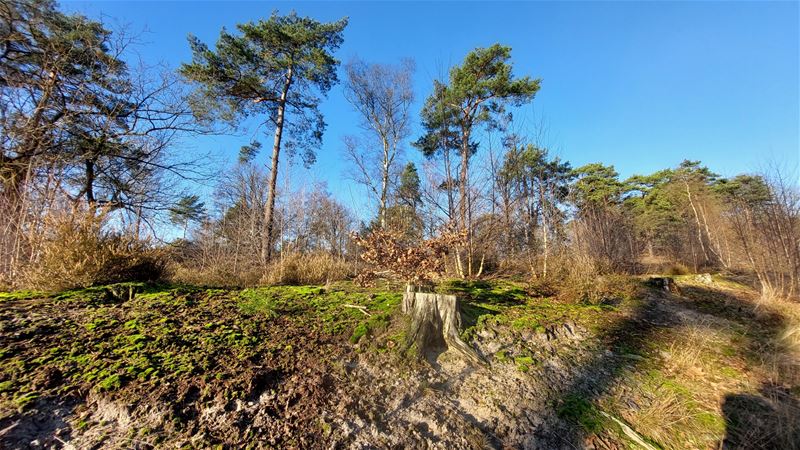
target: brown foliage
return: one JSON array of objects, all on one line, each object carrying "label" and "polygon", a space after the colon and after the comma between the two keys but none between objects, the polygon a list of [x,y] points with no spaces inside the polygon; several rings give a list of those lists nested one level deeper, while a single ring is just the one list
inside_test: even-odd
[{"label": "brown foliage", "polygon": [[[353,234],[353,240],[362,250],[361,259],[377,269],[389,272],[411,283],[429,281],[439,276],[445,270],[446,256],[452,249],[465,244],[467,237],[467,230],[457,231],[445,231],[435,238],[424,240],[416,245],[409,243],[402,238],[402,233],[392,230],[378,229],[363,237]],[[355,280],[363,285],[375,277],[375,272],[369,271],[360,274]]]},{"label": "brown foliage", "polygon": [[213,286],[246,287],[265,285],[317,285],[349,279],[354,276],[354,265],[343,258],[324,252],[303,253],[292,252],[279,255],[266,267],[258,262],[240,263],[236,268],[230,258],[225,257],[214,260],[207,264],[200,265],[188,263],[178,256],[174,256],[170,272],[170,279],[175,282],[193,285]]},{"label": "brown foliage", "polygon": [[612,304],[622,299],[633,297],[638,289],[638,285],[630,276],[624,275],[614,275],[612,274],[593,277],[588,277],[580,279],[576,278],[570,278],[563,280],[560,284],[558,291],[558,297],[563,300],[571,302],[596,305],[601,304]]}]

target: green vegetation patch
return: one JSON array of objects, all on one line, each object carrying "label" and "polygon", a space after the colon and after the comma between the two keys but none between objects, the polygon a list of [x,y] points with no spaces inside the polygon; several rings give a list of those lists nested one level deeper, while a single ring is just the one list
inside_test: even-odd
[{"label": "green vegetation patch", "polygon": [[6,292],[0,292],[0,302],[4,301],[21,300],[26,300],[46,297],[48,295],[44,292],[38,291],[23,290],[18,291]]},{"label": "green vegetation patch", "polygon": [[509,281],[491,281],[448,280],[436,290],[457,295],[461,301],[463,330],[460,337],[469,343],[482,330],[488,327],[507,326],[518,332],[544,333],[548,326],[571,322],[578,323],[591,330],[600,331],[624,315],[628,311],[640,305],[640,300],[631,296],[624,296],[615,304],[596,304],[577,301],[566,301],[558,298],[541,296],[543,291],[539,288]]},{"label": "green vegetation patch", "polygon": [[[138,283],[123,283],[68,291],[47,298],[23,299],[31,295],[19,295],[20,303],[10,304],[0,311],[0,324],[5,340],[0,359],[0,403],[24,408],[39,395],[60,397],[94,390],[116,395],[148,396],[161,389],[190,389],[186,386],[206,386],[203,393],[241,398],[262,372],[280,373],[287,369],[274,369],[270,372],[269,367],[293,367],[302,353],[315,352],[313,343],[324,336],[356,342],[363,337],[387,328],[400,304],[401,294],[350,290],[344,285],[333,291],[313,286],[284,286],[236,291],[213,290],[182,286],[157,286]],[[329,352],[312,355],[319,364],[334,355]],[[36,314],[29,314],[31,301],[36,301]]]},{"label": "green vegetation patch", "polygon": [[520,372],[527,373],[530,369],[530,368],[536,364],[536,361],[530,356],[519,356],[514,359],[518,369]]},{"label": "green vegetation patch", "polygon": [[455,294],[468,303],[491,305],[504,305],[508,306],[513,305],[524,304],[527,299],[530,295],[524,287],[520,284],[507,281],[498,281],[494,282],[475,280],[460,280],[448,280],[442,283],[437,290],[442,293]]},{"label": "green vegetation patch", "polygon": [[606,418],[600,414],[598,407],[588,399],[583,396],[575,394],[565,396],[557,411],[559,417],[566,420],[579,424],[587,432],[596,434],[604,430],[608,426]]}]

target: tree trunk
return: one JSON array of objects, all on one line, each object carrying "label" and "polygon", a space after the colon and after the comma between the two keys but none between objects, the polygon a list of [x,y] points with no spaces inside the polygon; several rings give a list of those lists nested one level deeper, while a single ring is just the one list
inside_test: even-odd
[{"label": "tree trunk", "polygon": [[457,297],[450,295],[417,292],[414,285],[409,284],[403,297],[402,311],[406,314],[411,316],[411,323],[407,338],[407,347],[416,346],[420,357],[424,356],[428,350],[446,347],[459,353],[470,361],[480,364],[481,359],[468,344],[461,340],[459,333],[461,322],[459,303]]},{"label": "tree trunk", "polygon": [[141,233],[142,211],[142,207],[140,203],[137,207],[136,211],[135,232],[136,239],[140,239],[141,237]]},{"label": "tree trunk", "polygon": [[455,213],[454,209],[453,188],[453,178],[452,174],[449,153],[450,155],[450,149],[445,146],[444,149],[444,156],[446,176],[446,188],[448,203],[448,220],[452,222],[454,219]]},{"label": "tree trunk", "polygon": [[703,241],[702,227],[697,209],[696,208],[692,196],[689,184],[685,181],[686,192],[687,194],[688,200],[693,212],[697,228],[697,237],[703,256],[704,260],[704,264],[707,264],[710,260]]},{"label": "tree trunk", "polygon": [[279,158],[287,95],[292,82],[292,71],[290,68],[287,73],[285,82],[278,105],[272,157],[269,188],[268,193],[267,203],[264,216],[266,231],[262,245],[262,259],[264,263],[268,263],[272,256],[273,228],[273,221]]},{"label": "tree trunk", "polygon": [[469,149],[469,144],[470,132],[469,128],[464,128],[462,131],[461,156],[461,166],[459,183],[460,201],[460,224],[462,228],[467,229],[469,228],[468,219],[468,190],[469,186],[468,179]]},{"label": "tree trunk", "polygon": [[95,202],[95,199],[93,189],[95,176],[94,163],[94,157],[90,157],[85,160],[85,195],[88,206],[92,209]]},{"label": "tree trunk", "polygon": [[460,225],[462,229],[467,230],[467,259],[466,264],[467,268],[466,277],[472,277],[472,233],[469,209],[469,183],[468,179],[469,149],[470,129],[465,126],[462,130],[461,157],[461,165],[459,185],[460,197]]},{"label": "tree trunk", "polygon": [[539,188],[539,200],[541,212],[542,224],[543,255],[542,278],[547,279],[548,262],[549,250],[547,212],[544,191],[544,187],[540,181]]},{"label": "tree trunk", "polygon": [[383,155],[381,179],[381,189],[379,210],[380,228],[386,228],[386,213],[388,192],[390,163],[389,146],[388,140],[384,138],[382,139],[383,149]]}]

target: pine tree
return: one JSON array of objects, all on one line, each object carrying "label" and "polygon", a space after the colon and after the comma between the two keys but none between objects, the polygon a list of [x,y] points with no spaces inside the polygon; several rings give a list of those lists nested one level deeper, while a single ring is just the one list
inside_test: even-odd
[{"label": "pine tree", "polygon": [[339,62],[332,53],[339,48],[343,40],[342,33],[347,24],[346,18],[330,23],[322,23],[307,17],[301,17],[293,12],[283,17],[274,12],[269,19],[237,25],[238,36],[222,29],[214,51],[194,36],[189,37],[193,58],[191,63],[183,64],[180,70],[185,77],[196,84],[197,88],[191,107],[198,117],[207,121],[222,120],[234,125],[249,117],[256,116],[275,126],[272,151],[268,197],[264,213],[266,236],[262,245],[262,258],[266,263],[272,256],[274,210],[279,160],[283,139],[288,138],[284,145],[294,152],[300,151],[304,161],[308,166],[315,161],[315,149],[321,144],[325,123],[319,109],[320,95],[325,95],[338,80],[336,72]]}]

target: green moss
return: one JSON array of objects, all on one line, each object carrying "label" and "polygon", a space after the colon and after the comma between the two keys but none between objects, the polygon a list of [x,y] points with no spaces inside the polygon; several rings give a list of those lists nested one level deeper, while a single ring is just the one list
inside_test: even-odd
[{"label": "green moss", "polygon": [[14,397],[13,401],[19,409],[23,409],[35,400],[40,397],[40,394],[36,392],[27,392],[23,393],[20,393]]},{"label": "green moss", "polygon": [[518,370],[526,374],[530,369],[536,362],[531,356],[520,356],[514,358],[515,362],[517,365]]},{"label": "green moss", "polygon": [[7,292],[0,292],[0,301],[22,300],[26,300],[38,298],[43,298],[47,297],[47,293],[39,291],[23,290]]},{"label": "green moss", "polygon": [[594,404],[584,397],[576,394],[572,394],[565,397],[557,412],[558,416],[563,419],[571,421],[578,424],[585,430],[590,433],[599,433],[607,426],[606,419],[599,413],[599,409]]},{"label": "green moss", "polygon": [[508,361],[509,360],[509,356],[506,350],[501,350],[497,352],[496,352],[494,356],[495,361],[502,363],[504,363]]},{"label": "green moss", "polygon": [[250,315],[259,315],[266,318],[276,318],[278,314],[277,310],[278,306],[275,298],[270,291],[262,289],[247,289],[240,292],[238,306],[243,313]]},{"label": "green moss", "polygon": [[706,411],[703,411],[696,414],[695,417],[699,424],[706,430],[714,433],[718,435],[723,435],[726,427],[725,420],[718,414]]},{"label": "green moss", "polygon": [[366,323],[362,323],[357,325],[352,334],[350,338],[351,343],[356,343],[364,336],[368,333],[369,329]]},{"label": "green moss", "polygon": [[320,430],[322,431],[322,435],[327,438],[329,436],[330,436],[333,430],[330,424],[329,424],[323,420],[320,420]]},{"label": "green moss", "polygon": [[350,338],[351,343],[356,343],[364,336],[371,332],[382,330],[387,328],[389,324],[391,316],[389,313],[383,313],[370,316],[366,321],[361,322],[356,325]]},{"label": "green moss", "polygon": [[661,389],[667,390],[686,399],[692,398],[691,391],[688,387],[677,380],[664,374],[660,369],[652,369],[646,372],[644,379],[647,389],[654,393]]},{"label": "green moss", "polygon": [[729,279],[724,276],[720,274],[713,274],[712,279],[714,282],[722,287],[725,287],[730,289],[743,290],[750,290],[750,287],[736,281]]},{"label": "green moss", "polygon": [[9,392],[13,391],[14,385],[13,381],[9,380],[1,382],[0,383],[0,393]]},{"label": "green moss", "polygon": [[492,305],[505,305],[524,304],[529,295],[523,287],[515,283],[504,281],[500,281],[492,283],[480,280],[457,280],[448,280],[442,283],[437,290],[442,293],[455,294],[459,294],[467,300],[474,303],[482,303]]},{"label": "green moss", "polygon": [[535,362],[531,356],[518,356],[520,357],[515,357],[515,362],[518,364],[522,364],[531,365]]},{"label": "green moss", "polygon": [[111,390],[115,390],[120,388],[122,384],[122,378],[117,374],[113,374],[108,376],[102,380],[96,386],[101,390],[107,391]]},{"label": "green moss", "polygon": [[539,317],[535,316],[525,316],[515,319],[511,322],[512,328],[519,330],[525,329],[529,329],[536,330],[536,332],[544,332],[544,328],[539,322]]}]

